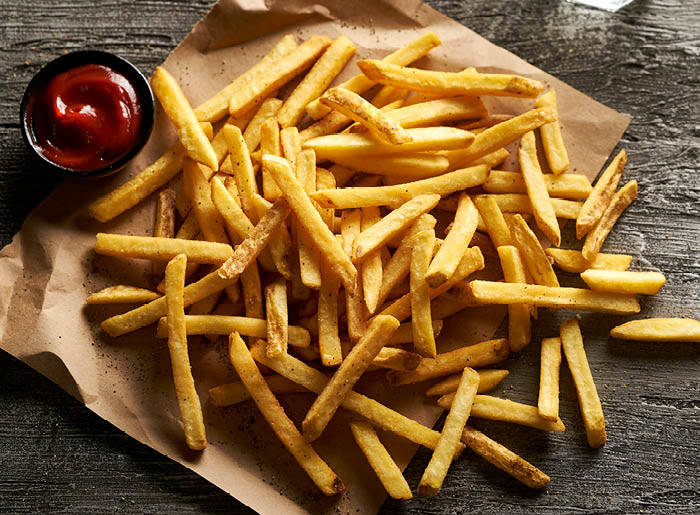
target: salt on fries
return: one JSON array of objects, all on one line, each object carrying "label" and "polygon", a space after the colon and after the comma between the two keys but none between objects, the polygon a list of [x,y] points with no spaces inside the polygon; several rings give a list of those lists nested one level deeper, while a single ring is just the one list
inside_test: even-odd
[{"label": "salt on fries", "polygon": [[[634,180],[616,191],[627,159],[623,149],[593,186],[584,176],[564,172],[570,167],[555,91],[534,80],[514,75],[482,73],[473,68],[450,73],[406,67],[441,43],[434,33],[426,33],[382,59],[357,62],[363,73],[327,90],[352,57],[356,46],[346,37],[313,36],[298,45],[294,37],[285,35],[262,60],[194,110],[173,77],[160,67],[154,72],[153,87],[180,140],[141,173],[88,206],[90,214],[102,223],[113,219],[159,190],[153,236],[97,233],[95,252],[116,258],[149,260],[157,283],[165,265],[165,280],[153,290],[126,285],[110,286],[89,296],[87,304],[143,304],[103,321],[102,329],[113,338],[157,322],[156,337],[168,339],[176,394],[188,447],[201,450],[207,445],[204,420],[187,351],[187,335],[229,336],[229,359],[241,380],[210,388],[211,403],[222,408],[253,400],[278,438],[326,496],[344,491],[343,482],[312,447],[340,407],[365,419],[349,421],[354,439],[390,497],[408,499],[412,491],[375,428],[380,428],[434,451],[416,492],[428,497],[438,494],[451,462],[467,447],[530,488],[543,488],[550,477],[511,451],[466,423],[473,416],[555,432],[566,430],[559,416],[559,370],[563,351],[575,382],[589,443],[596,448],[606,441],[604,418],[576,318],[568,320],[541,343],[539,397],[534,405],[488,395],[509,375],[507,370],[482,368],[502,362],[530,343],[532,320],[538,308],[569,309],[627,315],[641,311],[635,294],[655,294],[666,280],[659,272],[628,271],[632,256],[599,252],[617,218],[637,196]],[[384,374],[392,387],[425,383],[425,394],[450,411],[441,433],[352,390],[365,374]],[[488,305],[508,305],[508,336],[443,351],[439,338],[445,319],[461,310]],[[700,322],[689,319],[649,319],[627,322],[611,330],[611,337],[651,341],[700,341]],[[517,115],[490,113],[479,95],[536,98],[536,107]],[[576,237],[586,237],[582,250],[543,249],[529,218],[557,248],[562,240],[559,219],[576,220]],[[299,429],[289,418],[275,396],[294,393],[316,396]],[[472,273],[494,266],[497,257],[506,282],[471,280]],[[561,287],[555,268],[580,275],[590,289]],[[519,171],[494,170],[510,156],[505,147],[519,140]],[[309,69],[286,99],[277,98],[281,88]],[[167,186],[182,171],[183,186]],[[538,161],[538,137],[547,160]],[[362,96],[378,83],[378,91],[367,99]],[[218,300],[225,289],[230,300]],[[306,113],[316,121],[306,125]]]}]

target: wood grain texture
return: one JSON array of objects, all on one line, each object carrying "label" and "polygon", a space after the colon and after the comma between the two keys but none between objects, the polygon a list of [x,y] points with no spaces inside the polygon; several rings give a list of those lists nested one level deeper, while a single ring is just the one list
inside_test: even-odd
[{"label": "wood grain texture", "polygon": [[[600,101],[632,117],[632,123],[621,143],[630,154],[625,180],[638,179],[641,195],[623,216],[604,247],[604,251],[634,254],[633,269],[662,270],[669,280],[659,296],[642,301],[645,316],[700,316],[700,169],[700,131],[697,95],[700,84],[700,8],[697,0],[638,0],[615,15],[560,1],[493,1],[431,0],[432,6]],[[475,426],[544,470],[553,480],[543,492],[531,492],[468,451],[453,465],[438,498],[386,502],[383,513],[502,512],[526,513],[657,512],[696,513],[700,508],[700,365],[698,344],[607,343],[607,331],[623,317],[585,316],[581,322],[587,351],[607,419],[608,443],[598,452],[588,448],[569,371],[562,366],[561,416],[568,428],[565,433],[549,434],[494,422],[475,422]],[[7,354],[0,353],[0,512],[158,512],[183,513],[246,512],[245,507],[198,476],[118,431],[40,375]],[[25,85],[42,64],[66,51],[88,47],[118,52],[150,74],[212,4],[204,0],[88,1],[47,0],[22,3],[0,0],[0,244],[7,244],[28,213],[54,188],[57,179],[40,175],[29,163],[19,132],[18,107]],[[511,373],[494,394],[534,404],[537,398],[538,345],[533,345],[507,363]],[[558,324],[571,313],[541,310],[533,341],[558,334]],[[405,472],[410,485],[416,486],[431,454],[423,449]],[[564,232],[564,249],[573,239],[573,223]],[[570,286],[582,283],[570,275],[562,281]]]}]

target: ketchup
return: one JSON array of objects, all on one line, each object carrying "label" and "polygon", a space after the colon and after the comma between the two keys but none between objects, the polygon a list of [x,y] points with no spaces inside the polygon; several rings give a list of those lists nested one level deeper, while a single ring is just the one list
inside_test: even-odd
[{"label": "ketchup", "polygon": [[83,171],[94,170],[110,165],[128,152],[137,143],[142,119],[142,107],[135,88],[125,76],[106,66],[87,63],[54,76],[36,95],[30,112],[33,135],[37,146],[42,154],[51,161],[66,168]]}]

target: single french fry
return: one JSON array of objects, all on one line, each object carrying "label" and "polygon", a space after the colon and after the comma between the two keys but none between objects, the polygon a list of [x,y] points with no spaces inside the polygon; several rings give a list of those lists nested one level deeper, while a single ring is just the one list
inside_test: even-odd
[{"label": "single french fry", "polygon": [[[357,280],[354,290],[345,292],[346,304],[346,313],[348,333],[351,340],[356,342],[363,335],[366,330],[367,311],[363,301],[361,282],[362,276],[358,273]],[[354,210],[343,211],[341,219],[341,229],[342,247],[347,256],[351,256],[354,248],[354,243],[361,230],[362,211],[358,209]]]},{"label": "single french fry", "polygon": [[544,250],[548,257],[554,259],[554,265],[563,270],[572,273],[581,273],[588,269],[615,270],[624,271],[628,269],[633,258],[632,256],[619,254],[610,254],[598,253],[593,262],[588,262],[582,255],[581,251],[553,248],[549,248]]},{"label": "single french fry", "polygon": [[343,491],[345,487],[340,479],[304,439],[292,421],[288,418],[280,404],[271,391],[256,365],[250,352],[238,333],[233,332],[229,338],[229,358],[238,375],[273,431],[276,435],[322,492],[326,495],[334,495]]},{"label": "single french fry", "polygon": [[576,238],[580,239],[594,228],[610,204],[614,196],[626,164],[627,160],[627,156],[625,150],[621,149],[602,174],[596,183],[581,209],[576,221]]},{"label": "single french fry", "polygon": [[[483,196],[492,198],[504,214],[515,213],[525,215],[533,213],[532,205],[527,195],[519,194],[489,194]],[[555,198],[550,199],[556,215],[559,218],[575,220],[578,214],[582,204],[581,202]],[[450,197],[441,202],[438,208],[453,211],[456,209],[456,202]]]},{"label": "single french fry", "polygon": [[[281,156],[282,154],[280,142],[279,125],[275,117],[266,119],[261,128],[261,155],[268,155]],[[263,162],[262,165],[262,176],[263,196],[267,200],[272,202],[281,197],[281,192],[275,181]]]},{"label": "single french fry", "polygon": [[408,499],[412,498],[411,490],[401,471],[380,441],[374,428],[367,422],[352,420],[350,426],[354,439],[360,448],[390,497],[397,499]]},{"label": "single french fry", "polygon": [[[372,366],[391,370],[406,371],[415,370],[422,359],[420,355],[412,352],[406,351],[402,349],[390,347],[383,347],[372,362]],[[392,344],[391,340],[388,344]]]},{"label": "single french fry", "polygon": [[370,324],[365,334],[352,349],[328,383],[323,389],[307,413],[302,424],[304,438],[308,441],[313,441],[319,437],[349,392],[399,325],[398,321],[392,317],[386,316],[377,316]]},{"label": "single french fry", "polygon": [[333,42],[287,99],[278,116],[278,121],[282,127],[288,127],[296,125],[304,115],[306,105],[311,101],[319,97],[345,66],[356,50],[355,45],[346,37],[341,35]]},{"label": "single french fry", "polygon": [[[175,235],[175,191],[172,189],[166,189],[159,192],[156,205],[156,212],[153,236],[163,238],[173,238]],[[157,275],[164,273],[164,264],[154,262],[152,265],[152,274]]]},{"label": "single french fry", "polygon": [[657,293],[665,283],[666,279],[662,273],[656,272],[641,272],[621,271],[588,269],[580,274],[582,278],[591,289],[597,291],[630,294],[638,294],[653,295]]},{"label": "single french fry", "polygon": [[283,104],[282,100],[275,98],[267,98],[262,102],[247,126],[243,134],[243,138],[246,144],[248,151],[253,153],[260,144],[262,139],[262,128],[264,123],[269,119],[275,117]]},{"label": "single french fry", "polygon": [[[196,108],[194,111],[198,120],[213,122],[219,121],[228,114],[228,109],[231,96],[240,89],[243,85],[252,80],[258,75],[262,74],[266,74],[268,69],[274,64],[278,62],[291,53],[297,46],[293,35],[287,34],[257,63],[247,71],[240,75],[224,88],[215,95]],[[239,127],[242,131],[245,127]]]},{"label": "single french fry", "polygon": [[286,282],[282,279],[279,279],[265,287],[265,291],[267,322],[266,333],[267,331],[267,353],[270,357],[274,357],[283,354],[287,352],[288,337],[288,322]]},{"label": "single french fry", "polygon": [[584,348],[583,341],[577,318],[573,318],[565,321],[561,324],[560,331],[561,342],[578,395],[580,408],[586,430],[589,445],[594,448],[598,448],[606,443],[606,433],[604,417],[602,407],[590,369]]},{"label": "single french fry", "polygon": [[419,195],[436,194],[443,196],[482,184],[488,174],[488,168],[482,165],[454,171],[439,176],[408,183],[389,186],[367,187],[356,187],[316,191],[311,197],[322,206],[340,209],[375,206],[395,206],[406,202]]},{"label": "single french fry", "polygon": [[[532,406],[508,400],[486,395],[477,395],[472,406],[471,416],[475,417],[512,423],[535,428],[545,431],[565,431],[565,426],[559,417],[555,421],[543,419],[539,414],[537,406]],[[454,394],[448,394],[438,399],[438,405],[445,409],[449,409],[454,398]]]},{"label": "single french fry", "polygon": [[282,150],[283,157],[288,160],[293,170],[296,170],[296,157],[301,151],[301,139],[297,127],[284,127],[280,132],[280,143]]},{"label": "single french fry", "polygon": [[507,114],[494,114],[488,115],[488,114],[483,117],[471,122],[459,124],[457,126],[466,130],[473,130],[491,127],[498,124],[511,119],[515,116]]},{"label": "single french fry", "polygon": [[211,182],[211,194],[212,202],[223,219],[230,233],[236,236],[237,240],[232,240],[236,243],[244,238],[252,231],[254,226],[246,215],[236,202],[220,178],[214,177]]},{"label": "single french fry", "polygon": [[[312,238],[308,233],[301,231],[298,235],[298,248],[301,282],[307,287],[316,290],[320,289],[322,280],[321,275],[320,253],[318,248],[313,242]],[[317,175],[316,160],[314,152],[310,150],[303,150],[298,156],[297,163],[296,176],[299,182],[302,186],[307,194],[311,194],[316,190],[317,180]]]},{"label": "single french fry", "polygon": [[[316,122],[308,127],[300,131],[300,139],[304,142],[314,138],[336,133],[341,131],[351,124],[352,120],[341,112],[335,111],[331,111]],[[327,109],[328,108],[320,103],[320,106]]]},{"label": "single french fry", "polygon": [[595,226],[586,236],[582,250],[582,254],[585,259],[589,261],[594,261],[607,236],[617,220],[628,206],[633,202],[637,195],[638,188],[636,180],[632,180],[623,186],[613,197],[607,208],[600,218]]},{"label": "single french fry", "polygon": [[[383,108],[392,105],[397,105],[391,109],[399,108],[402,104],[409,92],[398,88],[394,88],[390,86],[383,86],[372,99],[372,104],[379,108]],[[353,126],[364,127],[364,131],[368,129],[360,124],[353,124]],[[347,132],[354,132],[348,127]]]},{"label": "single french fry", "polygon": [[362,262],[372,252],[384,244],[395,235],[406,229],[420,216],[426,213],[436,206],[441,196],[434,194],[428,195],[420,195],[391,212],[370,228],[360,233],[356,238],[353,258],[353,262]]},{"label": "single french fry", "polygon": [[559,282],[547,257],[536,236],[525,221],[520,215],[515,215],[513,224],[511,228],[514,242],[519,251],[525,265],[530,274],[535,282],[540,285],[555,287],[559,287]]},{"label": "single french fry", "polygon": [[[479,374],[479,383],[477,393],[484,393],[492,390],[509,374],[508,370],[498,369],[483,369],[476,372]],[[455,374],[435,384],[425,392],[425,396],[440,396],[455,392],[461,379],[462,374]]]},{"label": "single french fry", "polygon": [[[324,168],[317,167],[316,172],[316,189],[331,190],[336,188],[335,176],[329,171]],[[322,218],[331,231],[334,232],[335,210],[333,207],[323,207],[317,204],[317,208]]]},{"label": "single french fry", "polygon": [[[141,172],[125,183],[94,201],[89,205],[88,210],[91,216],[102,223],[107,222],[118,216],[127,210],[135,206],[151,194],[169,182],[180,172],[185,151],[182,145],[179,141],[155,161]],[[214,134],[211,124],[203,121],[200,125],[208,138]]]},{"label": "single french fry", "polygon": [[[384,61],[395,64],[405,66],[415,61],[428,54],[429,51],[442,43],[434,32],[428,32],[423,34],[403,47],[398,49],[384,58]],[[373,87],[375,83],[371,81],[363,74],[359,74],[339,85],[339,87],[361,94]],[[309,103],[306,107],[307,112],[313,119],[318,120],[329,114],[330,108],[320,103],[319,98]]]},{"label": "single french fry", "polygon": [[502,148],[517,140],[522,134],[535,129],[546,123],[556,120],[555,114],[550,109],[534,109],[491,127],[476,135],[474,142],[466,148],[461,150],[447,151],[443,153],[449,160],[450,169],[461,168],[469,164],[474,164],[474,161]]},{"label": "single french fry", "polygon": [[201,163],[215,171],[218,170],[218,160],[209,140],[203,131],[192,108],[174,78],[164,68],[157,66],[153,74],[151,84],[155,95],[169,118],[177,130],[178,136],[188,156],[194,160]]},{"label": "single french fry", "polygon": [[671,342],[700,342],[700,322],[696,320],[688,318],[652,318],[648,319],[630,321],[614,327],[610,332],[611,337],[629,340]]},{"label": "single french fry", "polygon": [[[527,304],[518,303],[508,305],[508,338],[510,347],[513,352],[517,352],[521,350],[531,342],[531,306]],[[509,283],[519,283],[523,284],[527,283],[525,268],[518,250],[515,246],[506,245],[498,247],[497,250],[505,281]]]},{"label": "single french fry", "polygon": [[[350,390],[342,403],[343,407],[360,415],[383,429],[401,436],[414,443],[433,449],[437,444],[440,433],[417,422],[393,410],[370,398]],[[272,359],[266,358],[265,344],[256,344],[251,347],[251,352],[255,360],[294,382],[307,388],[315,393],[319,394],[330,381],[324,374],[288,354]]]},{"label": "single french fry", "polygon": [[[291,237],[287,229],[286,224],[282,223],[275,231],[274,235],[269,241],[269,249],[263,249],[268,251],[271,261],[276,269],[285,279],[290,280],[292,276],[291,265],[289,261],[292,250],[292,244]],[[263,217],[272,206],[273,204],[268,201],[258,194],[254,194],[252,200],[253,205],[259,219]]]},{"label": "single french fry", "polygon": [[436,288],[443,284],[453,275],[467,248],[477,227],[478,212],[468,195],[462,193],[459,200],[459,204],[450,230],[443,243],[430,264],[424,279],[431,288]]},{"label": "single french fry", "polygon": [[185,255],[180,254],[172,259],[167,265],[165,274],[166,294],[164,298],[167,304],[168,318],[168,346],[171,360],[175,390],[184,428],[186,442],[189,448],[195,450],[202,450],[207,446],[207,442],[199,398],[195,388],[191,371],[187,347],[187,338],[185,330],[183,292],[185,271],[187,259]]},{"label": "single french fry", "polygon": [[167,261],[179,254],[185,254],[188,260],[199,263],[220,265],[234,253],[230,245],[222,243],[171,238],[160,238],[145,236],[137,236],[97,233],[96,237],[95,252],[99,254],[125,258],[148,259],[156,261]]},{"label": "single french fry", "polygon": [[242,271],[240,278],[241,285],[243,292],[243,298],[246,316],[254,318],[264,318],[263,307],[263,303],[262,290],[259,269],[255,259]]},{"label": "single french fry", "polygon": [[495,249],[502,246],[513,245],[512,235],[502,212],[493,196],[489,195],[479,195],[474,197],[473,201],[478,211]]},{"label": "single french fry", "polygon": [[406,232],[402,239],[400,244],[383,270],[382,281],[377,301],[378,305],[382,305],[389,296],[392,290],[409,274],[414,237],[421,232],[426,230],[433,229],[436,224],[436,220],[432,215],[424,214],[419,217]]},{"label": "single french fry", "polygon": [[258,219],[256,211],[253,204],[253,197],[258,191],[255,176],[248,149],[240,129],[232,125],[227,124],[222,129],[225,135],[229,150],[233,173],[240,196],[241,202],[241,207],[252,223],[257,223]]},{"label": "single french fry", "polygon": [[532,207],[533,212],[537,225],[554,246],[559,246],[561,242],[561,236],[558,221],[550,200],[538,160],[534,132],[530,131],[522,136],[518,154],[521,171]]},{"label": "single french fry", "polygon": [[321,362],[325,366],[337,366],[342,362],[341,343],[339,335],[338,298],[340,283],[336,275],[332,273],[327,263],[324,260],[321,264],[322,275],[321,278],[321,288],[319,292],[317,312],[318,336],[319,349]]},{"label": "single french fry", "polygon": [[401,177],[412,180],[418,180],[438,176],[448,170],[449,162],[446,157],[427,152],[425,153],[412,153],[403,155],[373,156],[346,156],[334,158],[334,162],[355,170],[373,174],[395,177]]},{"label": "single french fry", "polygon": [[538,409],[539,416],[545,419],[557,421],[559,409],[559,373],[561,362],[561,340],[558,336],[553,338],[544,338],[541,343],[540,381],[539,386]]},{"label": "single french fry", "polygon": [[201,231],[207,240],[211,242],[228,243],[228,238],[226,234],[223,219],[214,205],[212,201],[211,185],[198,164],[189,159],[185,159],[183,163],[183,174],[184,186],[188,195],[192,202],[192,208],[198,221]]},{"label": "single french fry", "polygon": [[439,354],[434,358],[423,358],[420,364],[414,371],[406,372],[389,372],[387,378],[392,386],[398,386],[416,383],[448,375],[462,370],[466,367],[477,368],[497,363],[506,359],[510,355],[507,339],[495,339],[464,347],[448,352]]},{"label": "single french fry", "polygon": [[491,464],[505,472],[527,486],[534,489],[542,488],[550,482],[550,478],[544,473],[522,458],[502,445],[470,426],[466,426],[462,434],[461,440],[471,449]]},{"label": "single french fry", "polygon": [[97,292],[93,293],[86,298],[86,304],[140,303],[152,301],[160,297],[160,294],[147,289],[124,285],[118,285],[105,288]]},{"label": "single french fry", "polygon": [[472,369],[467,366],[464,370],[453,401],[442,430],[440,439],[431,459],[422,476],[418,489],[419,496],[435,496],[440,490],[450,465],[458,448],[463,430],[469,417],[472,404],[475,398],[479,382],[479,375]]},{"label": "single french fry", "polygon": [[[401,345],[413,342],[413,332],[411,323],[402,323],[387,344],[388,345]],[[433,319],[432,324],[433,332],[435,336],[439,335],[443,326],[443,320]]]},{"label": "single french fry", "polygon": [[[237,332],[244,336],[256,338],[267,338],[267,321],[263,318],[254,318],[245,316],[213,315],[194,315],[190,314],[185,317],[187,335],[227,335],[233,332]],[[300,326],[292,325],[287,328],[289,345],[298,348],[304,348],[309,347],[311,338],[309,331]],[[162,338],[166,336],[167,320],[160,318],[156,332],[156,338]]]},{"label": "single french fry", "polygon": [[[558,120],[545,124],[539,128],[545,154],[549,167],[553,174],[557,175],[561,174],[569,168],[569,160],[567,151],[562,137],[560,124]],[[541,108],[549,108],[558,119],[558,112],[555,89],[551,89],[536,99],[536,107]]]},{"label": "single french fry", "polygon": [[[381,255],[381,250],[385,247],[375,250],[361,265],[362,284],[365,304],[370,315],[376,311],[378,304],[378,297],[382,282],[383,269]],[[368,229],[379,221],[381,217],[378,207],[367,207],[362,209],[362,217],[361,230],[363,231]]]},{"label": "single french fry", "polygon": [[528,303],[537,306],[573,309],[623,315],[635,314],[640,312],[639,301],[632,295],[618,294],[602,292],[595,292],[587,289],[554,287],[528,284],[504,283],[476,280],[469,283],[470,292],[479,304],[507,304]]},{"label": "single french fry", "polygon": [[[578,200],[584,200],[590,195],[592,188],[590,181],[586,176],[580,174],[570,173],[558,175],[548,174],[542,174],[548,195],[552,197],[564,198]],[[524,179],[522,173],[498,170],[491,170],[487,179],[482,187],[486,192],[495,194],[510,193],[526,193],[527,191]]]},{"label": "single french fry", "polygon": [[478,96],[479,95],[505,96],[525,98],[533,98],[539,95],[543,90],[543,85],[538,81],[514,75],[494,74],[484,74],[469,70],[457,73],[447,72],[430,71],[404,67],[376,60],[361,60],[356,64],[368,78],[379,83],[410,90],[431,93]]},{"label": "single french fry", "polygon": [[233,92],[229,102],[229,114],[234,115],[259,101],[273,91],[278,89],[313,63],[325,50],[332,42],[328,37],[315,35],[311,37],[279,61],[268,68],[265,72],[258,75],[252,80],[244,84],[237,90]]},{"label": "single french fry", "polygon": [[301,185],[294,175],[287,161],[276,156],[265,155],[263,159],[287,199],[302,227],[329,262],[334,272],[338,275],[346,289],[353,292],[357,274],[355,267],[336,240],[328,227],[324,222]]},{"label": "single french fry", "polygon": [[434,358],[436,354],[436,348],[430,311],[430,289],[425,278],[432,257],[435,240],[434,230],[430,229],[417,234],[413,241],[410,269],[410,289],[413,341],[416,351],[421,355]]},{"label": "single french fry", "polygon": [[398,124],[390,119],[381,111],[356,93],[342,88],[331,88],[320,99],[321,103],[343,114],[352,120],[365,125],[380,140],[389,144],[396,145],[412,142],[412,136]]},{"label": "single french fry", "polygon": [[334,176],[336,183],[336,187],[341,188],[347,184],[353,177],[356,173],[356,171],[338,164],[334,164],[328,171]]},{"label": "single french fry", "polygon": [[[253,398],[242,382],[236,382],[223,384],[210,388],[208,392],[209,398],[214,406],[221,408],[239,404]],[[309,390],[279,375],[273,375],[264,377],[265,382],[272,393],[276,394],[309,393]]]}]

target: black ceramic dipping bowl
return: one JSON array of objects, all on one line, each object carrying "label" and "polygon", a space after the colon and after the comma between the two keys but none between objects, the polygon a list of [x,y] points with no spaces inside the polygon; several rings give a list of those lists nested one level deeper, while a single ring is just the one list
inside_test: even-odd
[{"label": "black ceramic dipping bowl", "polygon": [[[148,79],[130,62],[112,53],[93,50],[82,50],[66,54],[48,63],[33,77],[26,89],[20,106],[20,121],[23,138],[34,156],[45,168],[69,177],[84,178],[92,178],[105,176],[117,172],[129,163],[143,148],[149,139],[154,125],[155,109],[154,97]],[[79,170],[66,167],[52,161],[40,151],[36,138],[32,119],[33,105],[39,93],[58,74],[80,66],[89,64],[100,65],[110,68],[124,76],[133,86],[141,106],[141,122],[137,137],[132,147],[115,161],[99,168],[86,170]]]}]

